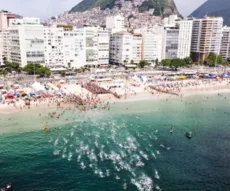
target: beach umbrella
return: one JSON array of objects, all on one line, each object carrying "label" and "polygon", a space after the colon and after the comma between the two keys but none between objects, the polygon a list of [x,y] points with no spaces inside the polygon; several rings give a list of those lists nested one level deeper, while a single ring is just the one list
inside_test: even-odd
[{"label": "beach umbrella", "polygon": [[19,97],[21,95],[17,93],[14,93],[13,96],[15,97]]},{"label": "beach umbrella", "polygon": [[35,94],[36,93],[32,92],[28,95],[33,96],[35,96]]},{"label": "beach umbrella", "polygon": [[7,95],[7,96],[11,97],[9,96],[13,96],[14,95],[10,92],[8,92]]},{"label": "beach umbrella", "polygon": [[12,93],[8,92],[6,95],[7,98],[14,98],[14,95]]}]

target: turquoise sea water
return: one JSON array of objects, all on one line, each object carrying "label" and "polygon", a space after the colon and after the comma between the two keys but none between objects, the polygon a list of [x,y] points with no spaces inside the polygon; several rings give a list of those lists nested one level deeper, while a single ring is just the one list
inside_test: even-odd
[{"label": "turquoise sea water", "polygon": [[[1,124],[0,137],[0,186],[12,182],[14,191],[74,191],[135,190],[198,191],[224,191],[230,190],[230,122],[229,95],[223,93],[220,97],[216,95],[208,96],[197,96],[186,98],[182,100],[174,98],[155,101],[147,100],[131,102],[122,102],[112,105],[110,111],[92,111],[84,113],[80,113],[74,110],[68,111],[59,119],[49,119],[45,118],[50,110],[46,109],[35,111],[16,113],[12,115],[1,115],[0,120]],[[193,137],[190,141],[184,136],[187,131],[193,131]],[[50,132],[46,133],[41,129],[47,123],[50,128]],[[174,126],[174,132],[170,134],[170,126]]]}]

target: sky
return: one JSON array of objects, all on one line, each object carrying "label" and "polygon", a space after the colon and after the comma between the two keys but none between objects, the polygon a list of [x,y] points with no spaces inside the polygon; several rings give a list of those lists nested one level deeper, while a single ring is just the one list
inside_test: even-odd
[{"label": "sky", "polygon": [[[64,12],[69,10],[79,2],[82,0],[0,0],[0,4],[2,5],[1,9],[7,10],[13,13],[15,13],[25,17],[38,17],[42,19],[43,20],[47,19],[53,16],[56,16]],[[179,11],[183,16],[187,16],[191,13],[204,2],[207,0],[174,0],[177,6]]]}]

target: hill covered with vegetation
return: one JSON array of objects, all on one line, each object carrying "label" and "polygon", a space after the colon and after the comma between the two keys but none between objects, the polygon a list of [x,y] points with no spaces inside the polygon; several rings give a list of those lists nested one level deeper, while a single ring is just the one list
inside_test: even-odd
[{"label": "hill covered with vegetation", "polygon": [[[151,9],[155,9],[154,10],[153,14],[157,16],[168,16],[171,14],[176,14],[180,15],[173,0],[144,0],[141,5],[138,5],[137,7],[141,13],[142,12],[147,11]],[[100,7],[101,10],[109,9],[113,9],[116,6],[120,8],[121,6],[122,8],[122,3],[118,3],[120,2],[116,0],[84,0],[82,1],[70,10],[70,13],[77,12],[83,12],[87,10],[89,10],[93,8]],[[133,7],[136,8],[135,4],[135,0],[127,0],[125,1],[129,1],[133,3]]]}]

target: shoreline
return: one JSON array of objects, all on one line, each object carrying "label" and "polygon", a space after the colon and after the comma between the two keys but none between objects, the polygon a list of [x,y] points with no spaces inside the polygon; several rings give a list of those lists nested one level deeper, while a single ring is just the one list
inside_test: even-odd
[{"label": "shoreline", "polygon": [[[107,95],[107,94],[99,96],[102,101],[112,103],[122,103],[139,101],[148,100],[156,101],[164,99],[177,98],[185,98],[194,96],[205,95],[210,95],[224,93],[230,93],[230,87],[228,86],[217,86],[213,87],[191,88],[186,88],[181,91],[181,95],[179,97],[174,95],[162,93],[153,95],[149,92],[136,93],[138,94],[131,96],[130,96],[126,98],[117,99],[113,97],[111,99],[111,95]],[[50,103],[44,102],[39,104],[37,107],[35,103],[31,104],[29,109],[28,110],[28,106],[24,106],[22,110],[21,111],[20,107],[16,107],[12,105],[0,105],[0,114],[6,115],[23,112],[24,113],[33,112],[37,110],[54,110],[52,109],[58,110],[57,107],[56,103]],[[72,103],[62,103],[62,107],[58,109],[65,109],[72,108],[78,109],[75,107],[77,106]]]}]

